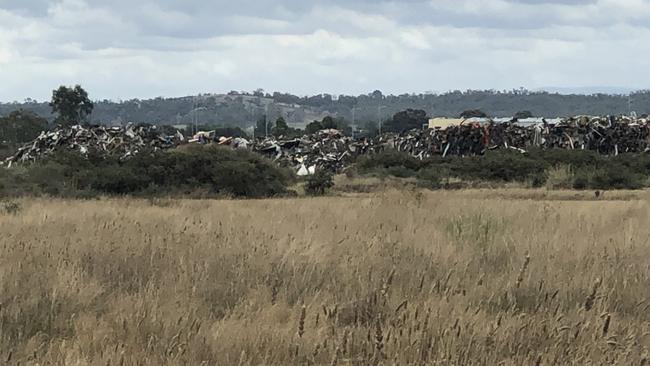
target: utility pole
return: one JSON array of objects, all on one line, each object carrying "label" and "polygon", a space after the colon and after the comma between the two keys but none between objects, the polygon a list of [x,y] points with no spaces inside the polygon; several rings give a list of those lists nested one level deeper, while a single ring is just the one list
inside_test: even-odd
[{"label": "utility pole", "polygon": [[632,116],[633,113],[632,108],[633,104],[632,95],[631,93],[629,94],[628,95],[628,115],[631,116]]},{"label": "utility pole", "polygon": [[381,110],[384,108],[386,108],[386,106],[383,106],[379,105],[378,108],[378,114],[379,124],[378,122],[379,128],[379,135],[383,134],[382,133],[382,126],[383,122],[382,121]]},{"label": "utility pole", "polygon": [[268,138],[268,104],[266,104],[265,107],[265,137]]},{"label": "utility pole", "polygon": [[198,118],[196,114],[197,105],[197,99],[195,95],[193,98],[192,121],[194,124],[194,134],[196,135],[198,132]]},{"label": "utility pole", "polygon": [[352,107],[352,137],[354,140],[354,133],[356,128],[357,128],[356,124],[355,111],[356,107]]},{"label": "utility pole", "polygon": [[254,108],[253,106],[250,106],[250,111],[249,113],[251,114],[253,122],[252,136],[252,140],[254,143],[255,139],[255,132],[257,125],[257,119],[255,115]]},{"label": "utility pole", "polygon": [[381,111],[381,106],[378,106],[378,129],[380,137],[382,133],[382,128]]}]

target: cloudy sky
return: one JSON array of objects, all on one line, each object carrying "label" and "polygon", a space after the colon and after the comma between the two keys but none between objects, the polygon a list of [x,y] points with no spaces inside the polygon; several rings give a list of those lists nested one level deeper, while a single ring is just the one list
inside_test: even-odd
[{"label": "cloudy sky", "polygon": [[124,99],[257,89],[285,91],[297,94],[332,93],[360,94],[380,89],[386,93],[441,91],[453,89],[497,89],[555,87],[606,87],[647,88],[650,84],[647,60],[650,56],[650,0],[405,0],[399,1],[357,0],[0,0],[0,101],[22,100],[28,97],[45,100],[59,84],[82,84],[95,99]]}]

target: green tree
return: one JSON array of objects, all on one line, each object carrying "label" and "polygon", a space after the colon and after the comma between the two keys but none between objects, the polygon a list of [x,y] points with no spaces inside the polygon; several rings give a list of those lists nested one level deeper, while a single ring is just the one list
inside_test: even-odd
[{"label": "green tree", "polygon": [[526,111],[521,111],[517,112],[514,116],[514,119],[518,120],[523,119],[532,118],[533,116],[532,112],[525,110]]},{"label": "green tree", "polygon": [[[320,123],[322,129],[336,129],[348,134],[351,133],[352,130],[347,121],[343,118],[334,118],[330,116],[326,116]],[[313,126],[316,127],[316,125]]]},{"label": "green tree", "polygon": [[401,132],[413,129],[421,129],[423,125],[427,124],[428,120],[426,112],[424,110],[408,109],[407,110],[396,113],[391,120],[387,122],[384,126],[384,130],[388,132]]},{"label": "green tree", "polygon": [[323,126],[321,122],[317,121],[313,121],[307,125],[305,129],[305,133],[310,135],[313,134],[314,134],[323,129]]},{"label": "green tree", "polygon": [[32,112],[20,109],[20,110],[10,113],[8,117],[0,118],[0,142],[15,143],[24,143],[34,140],[42,131],[47,129],[48,125],[48,121]]},{"label": "green tree", "polygon": [[50,105],[52,112],[58,114],[55,122],[63,126],[70,126],[85,123],[87,116],[93,112],[94,104],[90,100],[86,91],[79,85],[77,85],[73,88],[62,86],[53,91],[52,98]]},{"label": "green tree", "polygon": [[322,120],[321,124],[323,129],[335,129],[338,127],[336,121],[331,116],[327,116]]},{"label": "green tree", "polygon": [[285,136],[289,133],[290,129],[288,125],[283,117],[279,117],[276,121],[272,131],[272,132],[275,137]]},{"label": "green tree", "polygon": [[460,118],[486,118],[487,114],[482,111],[478,109],[475,109],[471,110],[467,110],[461,113]]}]

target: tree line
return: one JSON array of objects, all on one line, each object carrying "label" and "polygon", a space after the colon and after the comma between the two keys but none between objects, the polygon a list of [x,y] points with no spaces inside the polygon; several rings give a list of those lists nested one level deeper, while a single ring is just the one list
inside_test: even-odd
[{"label": "tree line", "polygon": [[[618,115],[636,111],[639,115],[650,113],[650,92],[643,91],[627,95],[596,94],[592,95],[568,95],[522,90],[500,91],[455,91],[439,94],[417,94],[385,95],[379,91],[357,96],[321,94],[312,96],[301,96],[285,93],[267,93],[262,90],[251,92],[233,92],[223,95],[207,94],[177,98],[135,99],[115,102],[107,100],[95,101],[90,120],[94,122],[121,124],[129,122],[178,125],[199,123],[212,126],[253,127],[263,115],[274,122],[281,117],[290,125],[303,128],[314,120],[321,120],[328,115],[349,120],[351,125],[362,126],[372,121],[376,124],[387,120],[398,112],[410,109],[425,111],[428,116],[443,117],[458,117],[463,111],[477,109],[492,117],[511,117],[521,111],[529,111],[531,116],[552,118],[583,114],[594,115]],[[0,116],[7,116],[13,111],[22,109],[36,113],[52,122],[56,116],[52,114],[49,104],[28,100],[24,103],[10,103],[0,104]]]},{"label": "tree line", "polygon": [[580,114],[625,114],[633,110],[644,115],[650,108],[650,92],[640,92],[629,95],[563,95],[522,90],[504,91],[456,91],[443,94],[421,94],[385,95],[379,90],[360,96],[334,96],[327,94],[305,97],[282,93],[266,93],[260,89],[251,93],[233,91],[223,96],[209,95],[194,97],[126,101],[117,103],[109,101],[93,102],[83,88],[79,85],[72,87],[62,86],[52,92],[50,103],[41,103],[31,100],[22,103],[0,104],[0,143],[22,143],[33,139],[48,126],[87,123],[123,124],[127,122],[149,123],[163,126],[180,125],[188,135],[199,129],[220,129],[227,135],[281,136],[288,137],[314,133],[319,130],[335,128],[350,134],[373,136],[381,132],[398,132],[426,125],[428,117],[486,117],[511,116],[518,119],[536,116],[560,116]]},{"label": "tree line", "polygon": [[[267,114],[258,118],[253,130],[253,136],[249,135],[239,127],[228,126],[220,129],[223,134],[229,136],[264,137],[271,136],[289,138],[301,136],[305,134],[313,134],[321,130],[332,129],[340,130],[345,134],[362,133],[368,136],[373,136],[380,132],[399,132],[415,128],[420,128],[428,122],[427,113],[423,110],[409,109],[400,111],[378,124],[371,121],[367,122],[363,129],[351,125],[351,121],[343,117],[326,116],[319,120],[315,120],[309,123],[304,128],[296,128],[289,125],[282,115],[273,121]],[[52,92],[52,96],[49,106],[54,117],[52,125],[67,127],[79,124],[90,124],[89,116],[93,113],[95,105],[90,99],[87,92],[79,85],[72,87],[62,86]],[[32,140],[49,127],[48,121],[29,110],[20,109],[11,113],[6,117],[0,118],[0,141],[4,144],[15,144],[24,143]],[[173,135],[177,130],[168,125],[164,125],[162,130]],[[201,129],[211,129],[216,126],[200,125]],[[192,127],[183,131],[188,135],[192,135]],[[197,131],[199,126],[193,126]]]},{"label": "tree line", "polygon": [[[191,125],[179,130],[186,135],[191,135],[200,130],[211,130],[216,129],[219,134],[226,136],[255,138],[273,136],[277,138],[292,138],[328,129],[337,129],[348,135],[359,137],[372,137],[384,132],[400,132],[422,128],[428,124],[429,115],[425,109],[407,108],[384,118],[363,120],[349,119],[342,116],[326,116],[308,123],[302,128],[291,126],[282,114],[274,119],[269,113],[259,116],[251,132],[243,130],[242,126],[232,125],[221,126],[212,124]],[[6,117],[0,118],[0,141],[4,146],[23,143],[33,140],[43,131],[54,125],[65,127],[80,124],[89,124],[96,104],[91,101],[87,92],[80,85],[72,87],[62,86],[52,92],[52,97],[48,105],[54,118],[51,126],[46,119],[29,110],[21,109],[12,112]],[[479,109],[469,109],[461,112],[459,116],[465,118],[476,117],[488,117],[487,113]],[[514,113],[514,119],[533,117],[533,112],[527,110]],[[161,126],[163,131],[170,135],[175,134],[179,129],[166,124]],[[370,97],[383,99],[383,95],[377,91]],[[252,97],[260,97],[261,92],[257,91]],[[237,98],[243,98],[240,94]]]}]

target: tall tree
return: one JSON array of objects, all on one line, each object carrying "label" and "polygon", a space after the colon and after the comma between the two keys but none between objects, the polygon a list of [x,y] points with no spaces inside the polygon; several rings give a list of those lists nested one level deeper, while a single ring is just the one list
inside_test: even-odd
[{"label": "tall tree", "polygon": [[274,136],[278,137],[281,136],[286,136],[290,129],[288,125],[283,117],[279,117],[276,121],[272,131]]},{"label": "tall tree", "polygon": [[392,119],[387,122],[384,127],[384,130],[390,132],[401,132],[413,129],[421,129],[424,125],[428,123],[427,113],[423,110],[415,109],[407,109],[407,110],[399,112],[394,115]]},{"label": "tall tree", "polygon": [[305,129],[305,133],[309,135],[314,134],[323,129],[321,122],[317,121],[313,121],[307,125]]},{"label": "tall tree", "polygon": [[53,113],[57,113],[58,115],[55,122],[63,126],[70,126],[85,123],[87,118],[92,112],[94,106],[87,93],[79,84],[73,88],[61,86],[56,90],[54,90],[50,104]]},{"label": "tall tree", "polygon": [[42,131],[47,129],[47,120],[39,116],[32,112],[23,110],[13,111],[8,117],[0,118],[0,142],[13,143],[24,143],[34,140]]},{"label": "tall tree", "polygon": [[321,124],[323,129],[334,129],[338,128],[336,121],[331,116],[327,116],[322,120]]}]

